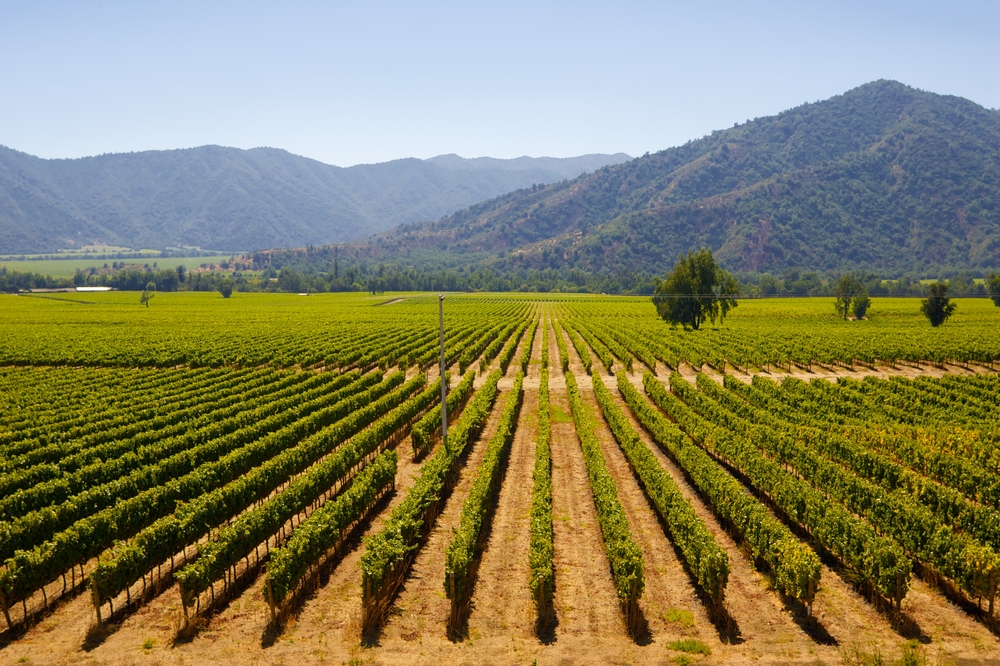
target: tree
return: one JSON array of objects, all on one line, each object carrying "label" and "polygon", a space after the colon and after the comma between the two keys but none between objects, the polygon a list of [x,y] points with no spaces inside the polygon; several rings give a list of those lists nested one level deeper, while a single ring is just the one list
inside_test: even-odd
[{"label": "tree", "polygon": [[658,315],[673,326],[680,324],[686,329],[698,330],[705,321],[709,320],[714,324],[717,319],[721,322],[729,311],[737,306],[735,297],[739,295],[739,284],[735,278],[717,264],[710,250],[703,248],[694,253],[688,251],[687,255],[680,255],[671,272],[666,274],[665,279],[657,284],[653,299]]},{"label": "tree", "polygon": [[154,295],[156,288],[156,286],[154,282],[148,282],[140,297],[140,304],[145,305],[148,309],[150,300]]},{"label": "tree", "polygon": [[986,283],[990,298],[994,302],[995,306],[1000,307],[1000,274],[992,273],[986,277]]},{"label": "tree", "polygon": [[933,327],[937,327],[944,323],[954,312],[957,306],[947,297],[948,285],[942,282],[938,282],[928,286],[928,298],[921,300],[921,310],[928,319]]},{"label": "tree", "polygon": [[851,275],[843,275],[839,279],[835,288],[835,307],[837,314],[847,320],[849,313],[857,319],[862,319],[870,306],[870,300],[867,290],[860,280]]},{"label": "tree", "polygon": [[863,294],[857,295],[854,299],[852,304],[854,316],[856,320],[860,320],[864,318],[871,304],[871,301],[866,290]]},{"label": "tree", "polygon": [[230,298],[232,294],[234,287],[234,281],[230,278],[227,277],[219,281],[218,286],[218,290],[221,295],[225,298]]},{"label": "tree", "polygon": [[178,290],[180,283],[176,270],[166,269],[162,269],[157,271],[155,279],[158,291],[166,291],[170,292]]}]

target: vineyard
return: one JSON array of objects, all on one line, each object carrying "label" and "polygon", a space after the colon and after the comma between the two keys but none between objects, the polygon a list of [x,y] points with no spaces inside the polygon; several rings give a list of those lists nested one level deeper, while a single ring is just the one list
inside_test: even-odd
[{"label": "vineyard", "polygon": [[[1000,312],[988,299],[964,300],[946,327],[931,329],[910,299],[879,299],[866,321],[843,321],[823,299],[743,300],[723,325],[689,333],[662,323],[648,299],[547,294],[449,294],[444,301],[446,374],[440,375],[437,295],[161,294],[145,309],[129,293],[0,296],[0,644],[0,663],[580,663],[840,663],[860,653],[960,664],[1000,662]],[[442,382],[447,388],[448,433],[442,435]]]}]

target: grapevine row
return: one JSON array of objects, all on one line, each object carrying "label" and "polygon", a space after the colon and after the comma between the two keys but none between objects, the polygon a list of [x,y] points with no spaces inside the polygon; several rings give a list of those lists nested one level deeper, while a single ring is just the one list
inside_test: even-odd
[{"label": "grapevine row", "polygon": [[486,379],[449,433],[446,446],[442,446],[424,463],[419,477],[402,502],[393,509],[380,531],[365,541],[365,550],[361,557],[363,610],[362,627],[366,632],[381,623],[409,567],[417,547],[433,526],[440,503],[456,472],[457,463],[470,443],[484,426],[498,392],[499,370],[494,370]]},{"label": "grapevine row", "polygon": [[[855,517],[839,504],[831,501],[803,480],[787,472],[776,462],[762,455],[752,443],[737,437],[700,416],[678,398],[667,392],[651,373],[645,373],[643,382],[648,396],[702,447],[720,457],[746,477],[755,488],[769,497],[771,501],[793,521],[802,525],[827,549],[855,571],[877,592],[900,603],[907,590],[912,563],[897,543],[881,536],[866,522]],[[678,376],[673,376],[671,386],[681,387],[686,383]]]},{"label": "grapevine row", "polygon": [[[993,549],[964,532],[956,532],[940,504],[931,509],[918,503],[904,490],[884,489],[876,483],[867,480],[852,468],[867,463],[870,474],[877,475],[876,460],[860,461],[846,442],[818,437],[803,442],[793,435],[779,432],[763,426],[751,426],[743,419],[723,411],[709,398],[696,394],[681,379],[676,389],[689,404],[696,402],[709,419],[726,423],[743,434],[763,452],[782,463],[789,464],[815,487],[842,502],[847,508],[864,517],[882,533],[892,538],[917,560],[934,566],[938,571],[955,581],[973,598],[984,596],[992,599],[997,569],[1000,561]],[[818,447],[848,465],[840,466],[813,449]],[[990,526],[966,521],[967,526],[988,530]]]},{"label": "grapevine row", "polygon": [[265,575],[262,591],[271,608],[273,620],[277,617],[276,609],[306,576],[310,567],[339,542],[370,506],[376,502],[381,494],[394,485],[397,468],[397,453],[393,450],[387,450],[380,454],[359,473],[346,491],[321,506],[296,528],[292,535],[281,546],[270,553]]},{"label": "grapevine row", "polygon": [[549,374],[547,365],[548,349],[548,327],[543,330],[543,352],[539,393],[538,430],[533,478],[533,489],[530,516],[530,542],[529,551],[530,575],[529,586],[543,629],[551,604],[555,584],[553,557],[554,553],[552,515],[552,506],[550,398],[548,384]]},{"label": "grapevine row", "polygon": [[489,532],[484,528],[495,506],[515,431],[522,397],[523,373],[518,372],[512,390],[508,393],[504,407],[500,415],[497,430],[488,443],[470,490],[462,506],[459,526],[446,550],[445,575],[444,585],[446,595],[451,601],[451,612],[449,625],[451,633],[457,632],[471,597],[473,582],[478,565],[478,554]]},{"label": "grapevine row", "polygon": [[679,548],[690,571],[717,609],[721,608],[730,570],[728,555],[716,541],[706,525],[695,513],[691,504],[682,494],[678,486],[641,439],[618,406],[598,374],[593,376],[593,384],[598,404],[610,429],[649,498],[669,530],[673,543]]},{"label": "grapevine row", "polygon": [[632,537],[626,515],[617,495],[617,489],[608,469],[595,433],[595,425],[583,402],[573,374],[565,375],[572,416],[583,452],[597,514],[618,597],[630,631],[635,635],[641,630],[638,602],[644,588],[644,566],[642,554]]},{"label": "grapevine row", "polygon": [[187,565],[176,574],[182,585],[182,603],[190,607],[194,599],[254,549],[273,535],[290,519],[297,515],[336,485],[343,486],[353,472],[377,454],[380,448],[431,404],[439,393],[440,385],[425,391],[399,405],[399,400],[424,385],[424,376],[417,376],[399,392],[377,402],[372,406],[378,420],[327,457],[314,465],[282,491],[221,529],[215,537],[199,547],[197,560]]},{"label": "grapevine row", "polygon": [[[442,422],[442,414],[440,409],[428,411],[411,429],[411,440],[414,460],[418,460],[431,450],[440,434]],[[474,380],[476,375],[474,370],[469,370],[456,387],[448,392],[446,400],[448,416],[453,419],[459,416],[459,414],[472,392]]]},{"label": "grapevine row", "polygon": [[[388,409],[398,404],[424,383],[421,375],[390,393],[380,396],[376,392],[394,377],[401,378],[402,373],[395,373],[382,384],[342,402],[344,410],[333,424],[303,440],[286,440],[283,447],[267,447],[269,455],[257,465],[245,471],[225,484],[204,490],[172,514],[157,521],[128,541],[117,545],[109,558],[101,561],[91,576],[95,607],[112,599],[149,571],[196,541],[207,532],[265,498],[276,489],[329,453],[373,422]],[[393,384],[399,386],[398,378]],[[293,441],[298,445],[288,446]]]},{"label": "grapevine row", "polygon": [[704,451],[690,441],[680,430],[644,399],[623,374],[618,374],[618,387],[629,407],[657,443],[676,461],[721,518],[734,527],[749,547],[753,561],[762,561],[767,565],[778,589],[789,596],[803,600],[811,604],[820,581],[821,565],[817,555],[797,539],[785,525],[773,517],[761,503],[745,491],[739,482],[726,472]]}]

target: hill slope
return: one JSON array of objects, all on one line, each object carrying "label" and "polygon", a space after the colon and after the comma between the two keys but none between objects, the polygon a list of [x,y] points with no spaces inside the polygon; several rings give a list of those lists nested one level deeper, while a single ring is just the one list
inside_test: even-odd
[{"label": "hill slope", "polygon": [[732,270],[778,272],[789,267],[835,270],[866,268],[886,274],[954,268],[1000,268],[1000,115],[965,99],[926,93],[892,81],[875,81],[833,98],[733,127],[674,148],[602,169],[570,182],[517,191],[432,222],[408,225],[375,239],[361,250],[370,256],[411,256],[432,265],[470,264],[498,268],[570,268],[661,272],[682,252],[702,245],[712,247],[725,265]]},{"label": "hill slope", "polygon": [[280,246],[345,242],[387,230],[403,223],[436,218],[476,202],[535,183],[559,181],[630,157],[626,155],[589,155],[576,158],[463,159],[452,154],[427,160],[405,159],[378,164],[339,168],[275,149],[263,148],[248,150],[207,146],[193,149],[105,155],[72,160],[44,160],[0,146],[0,253],[44,252],[101,242],[135,248],[187,245],[234,251]]}]

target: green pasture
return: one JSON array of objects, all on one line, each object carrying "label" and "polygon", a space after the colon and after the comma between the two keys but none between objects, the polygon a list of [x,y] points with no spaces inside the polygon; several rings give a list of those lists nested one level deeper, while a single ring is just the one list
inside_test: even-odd
[{"label": "green pasture", "polygon": [[196,268],[204,264],[216,264],[231,259],[231,255],[216,255],[201,257],[171,257],[163,258],[156,256],[151,256],[141,259],[50,259],[0,260],[0,267],[5,267],[8,271],[31,272],[58,278],[72,277],[77,269],[85,271],[90,268],[101,268],[106,264],[110,266],[117,261],[122,261],[128,264],[146,265],[156,263],[158,268],[168,268],[173,269],[182,265],[189,269]]}]

